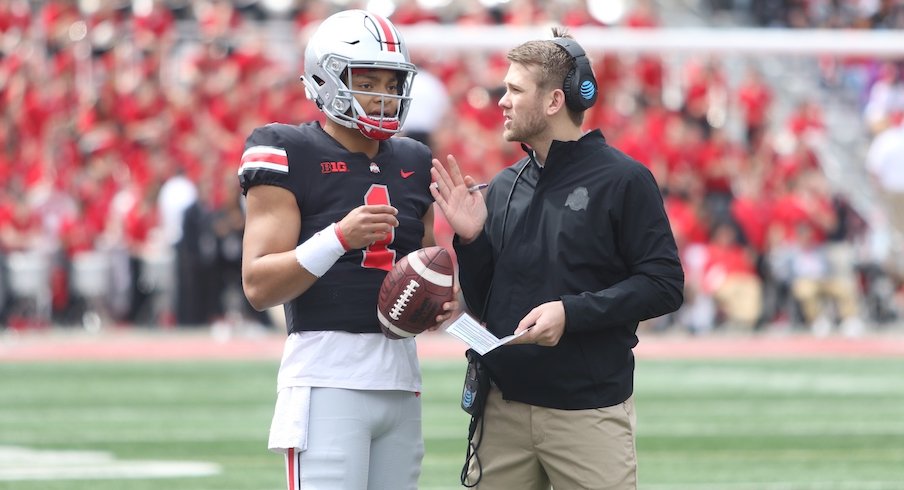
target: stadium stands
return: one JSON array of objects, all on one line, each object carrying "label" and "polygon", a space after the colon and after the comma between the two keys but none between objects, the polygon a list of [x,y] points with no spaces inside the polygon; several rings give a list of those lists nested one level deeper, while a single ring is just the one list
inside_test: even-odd
[{"label": "stadium stands", "polygon": [[[0,286],[0,324],[18,328],[48,324],[93,325],[102,317],[109,323],[180,326],[206,325],[227,317],[267,323],[236,296],[235,239],[241,203],[234,174],[248,130],[269,121],[299,122],[320,118],[297,79],[306,28],[339,8],[326,2],[297,2],[284,11],[268,8],[269,2],[188,1],[90,2],[9,0],[0,6]],[[894,297],[902,278],[872,249],[872,217],[858,203],[869,190],[852,197],[826,172],[827,109],[814,94],[796,95],[770,77],[769,65],[715,56],[660,56],[653,53],[596,52],[590,52],[601,87],[600,103],[587,113],[586,127],[600,127],[611,143],[648,166],[657,176],[683,256],[688,280],[688,303],[677,315],[654,322],[653,329],[682,328],[698,333],[737,329],[809,328],[824,334],[826,322],[839,325],[852,336],[882,325],[897,317]],[[449,104],[429,138],[436,155],[454,154],[474,177],[484,181],[520,156],[520,148],[501,139],[500,85],[506,66],[504,50],[437,53],[412,47],[419,67],[443,83]],[[573,28],[605,27],[582,2],[513,1],[486,8],[475,2],[453,2],[436,10],[423,8],[415,1],[400,1],[392,17],[398,25],[531,26],[560,22]],[[815,57],[812,82],[849,95],[854,102],[843,110],[867,111],[876,128],[904,109],[874,94],[882,84],[903,92],[901,78],[885,75],[895,64],[867,58],[841,60]],[[808,11],[801,7],[766,8],[774,2],[751,2],[750,11],[713,1],[712,11],[731,12],[734,25],[904,28],[901,4],[858,12]],[[654,29],[662,23],[656,3],[639,0],[618,24],[630,29]],[[90,265],[76,258],[95,251],[107,258],[103,279],[92,285],[78,275]],[[32,269],[46,287],[24,289],[18,285]],[[437,232],[440,244],[449,245],[450,231],[440,217]],[[97,288],[109,291],[99,306]],[[871,137],[858,114],[857,128]],[[20,261],[32,256],[33,268]],[[173,207],[178,196],[191,196]]]}]

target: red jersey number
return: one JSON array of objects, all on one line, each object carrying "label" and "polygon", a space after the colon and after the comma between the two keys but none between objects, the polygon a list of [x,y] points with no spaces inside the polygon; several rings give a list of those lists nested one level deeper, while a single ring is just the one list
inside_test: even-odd
[{"label": "red jersey number", "polygon": [[[394,228],[385,239],[375,242],[363,250],[362,267],[369,268],[382,269],[389,272],[393,266],[396,252],[388,247],[394,241]],[[365,204],[370,205],[390,205],[390,200],[387,186],[378,184],[373,184],[365,195]]]}]

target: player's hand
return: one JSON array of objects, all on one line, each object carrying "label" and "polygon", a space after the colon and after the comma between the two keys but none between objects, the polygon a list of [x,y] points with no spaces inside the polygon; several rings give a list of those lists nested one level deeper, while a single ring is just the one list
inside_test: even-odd
[{"label": "player's hand", "polygon": [[432,195],[452,228],[465,243],[472,241],[482,232],[487,216],[486,204],[482,193],[478,191],[472,192],[468,188],[478,183],[470,176],[462,176],[454,155],[448,155],[446,164],[441,163],[438,159],[433,159],[431,172],[434,182],[430,187]]},{"label": "player's hand", "polygon": [[344,238],[350,249],[359,249],[369,246],[378,241],[384,240],[400,222],[396,217],[398,210],[390,205],[362,205],[349,212],[342,220],[337,223]]},{"label": "player's hand", "polygon": [[528,313],[519,323],[514,333],[517,334],[525,330],[531,329],[519,337],[512,340],[508,344],[536,344],[544,346],[556,346],[564,332],[566,318],[563,301],[554,301],[539,305]]},{"label": "player's hand", "polygon": [[443,308],[444,312],[436,317],[436,325],[427,329],[429,331],[434,331],[440,328],[448,321],[453,318],[457,318],[461,312],[460,287],[456,282],[453,287],[453,300],[443,304]]}]

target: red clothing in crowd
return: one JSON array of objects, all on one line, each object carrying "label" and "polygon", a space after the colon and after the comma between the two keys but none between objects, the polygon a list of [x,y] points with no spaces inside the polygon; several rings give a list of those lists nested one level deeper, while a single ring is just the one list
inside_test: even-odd
[{"label": "red clothing in crowd", "polygon": [[759,253],[765,252],[767,245],[767,235],[772,219],[772,206],[767,198],[756,198],[749,196],[737,196],[732,200],[731,209],[732,217],[739,226],[751,248]]},{"label": "red clothing in crowd", "polygon": [[175,19],[170,9],[166,8],[160,3],[154,3],[153,8],[147,11],[135,10],[133,18],[133,25],[136,33],[147,36],[151,39],[158,39],[171,32],[174,25]]},{"label": "red clothing in crowd", "polygon": [[147,244],[150,235],[150,231],[157,227],[158,221],[158,215],[156,207],[140,200],[125,214],[124,227],[124,234],[130,250],[137,251]]},{"label": "red clothing in crowd", "polygon": [[794,135],[799,137],[810,131],[821,131],[825,129],[824,118],[821,108],[814,102],[804,102],[797,107],[788,118],[787,127]]},{"label": "red clothing in crowd", "polygon": [[642,54],[638,56],[634,69],[635,75],[641,86],[641,92],[647,100],[661,98],[664,78],[664,70],[661,58],[655,55]]},{"label": "red clothing in crowd", "polygon": [[21,2],[5,1],[0,4],[0,35],[14,28],[23,32],[27,30],[29,23],[30,10],[28,6],[28,2]]},{"label": "red clothing in crowd", "polygon": [[34,245],[34,241],[42,233],[42,224],[41,217],[23,202],[10,202],[0,205],[0,250],[7,251],[20,251]]},{"label": "red clothing in crowd", "polygon": [[729,245],[725,244],[712,243],[706,246],[706,264],[703,268],[703,286],[706,291],[715,292],[721,279],[739,275],[756,276],[756,270],[753,261],[745,248],[736,244]]},{"label": "red clothing in crowd", "polygon": [[799,227],[808,227],[812,232],[813,242],[818,243],[824,242],[828,231],[825,227],[825,216],[832,215],[833,211],[831,202],[827,200],[821,200],[812,204],[804,201],[799,195],[789,194],[776,200],[772,215],[772,223],[781,233],[780,237],[789,241],[796,241]]},{"label": "red clothing in crowd", "polygon": [[658,27],[659,23],[656,15],[649,4],[649,2],[638,2],[636,6],[626,15],[622,23],[624,26],[632,28],[649,28]]},{"label": "red clothing in crowd", "polygon": [[799,143],[795,151],[789,154],[777,154],[774,158],[773,165],[769,170],[767,177],[767,186],[771,189],[778,189],[807,171],[816,171],[820,170],[818,157],[813,150],[803,143]]},{"label": "red clothing in crowd", "polygon": [[665,199],[665,208],[675,236],[681,246],[693,243],[705,244],[708,239],[708,228],[706,224],[699,214],[699,210],[686,200],[678,197],[670,196]]},{"label": "red clothing in crowd", "polygon": [[629,156],[648,167],[653,164],[653,159],[656,143],[649,136],[645,128],[643,119],[637,118],[628,123],[627,127],[616,137],[611,138],[611,144]]},{"label": "red clothing in crowd", "polygon": [[70,258],[74,257],[77,253],[90,251],[94,250],[96,237],[100,235],[103,229],[103,223],[98,224],[95,220],[86,219],[86,216],[73,214],[65,217],[60,221],[59,233],[61,245],[64,253]]},{"label": "red clothing in crowd", "polygon": [[744,115],[745,124],[749,127],[762,127],[766,124],[773,97],[771,89],[765,84],[760,81],[756,81],[748,79],[740,85],[737,91],[737,99]]},{"label": "red clothing in crowd", "polygon": [[726,140],[721,132],[714,132],[712,138],[701,143],[698,154],[698,168],[707,192],[730,194],[732,190],[732,180],[736,177],[742,150]]}]

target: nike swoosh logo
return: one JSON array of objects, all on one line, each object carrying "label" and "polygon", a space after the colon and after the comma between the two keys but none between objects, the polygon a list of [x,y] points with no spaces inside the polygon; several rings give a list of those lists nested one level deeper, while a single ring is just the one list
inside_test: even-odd
[{"label": "nike swoosh logo", "polygon": [[409,171],[407,172],[403,170],[400,170],[400,174],[403,179],[407,179],[408,178],[416,172],[413,171]]}]

